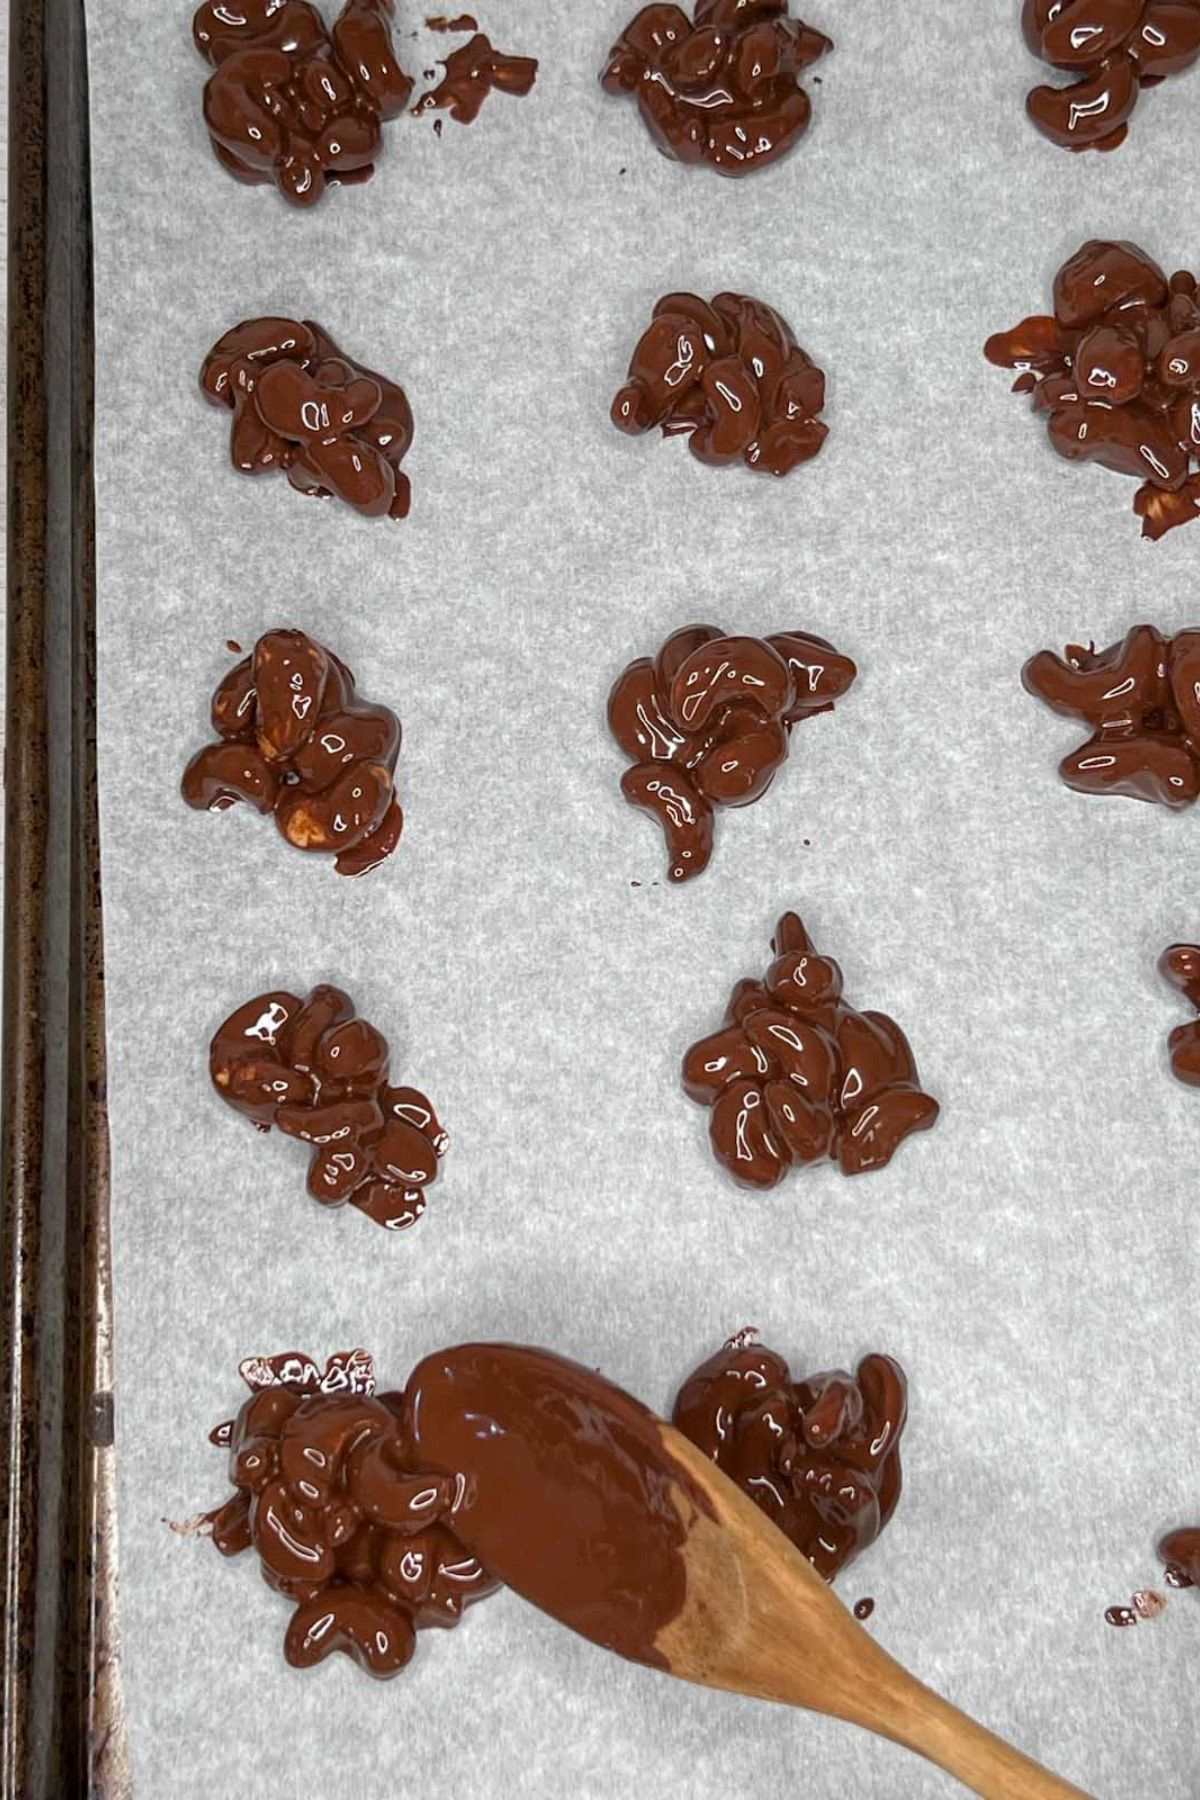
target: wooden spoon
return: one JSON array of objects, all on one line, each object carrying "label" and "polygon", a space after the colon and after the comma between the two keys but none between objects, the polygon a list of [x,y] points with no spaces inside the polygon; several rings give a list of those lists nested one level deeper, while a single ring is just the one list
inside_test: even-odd
[{"label": "wooden spoon", "polygon": [[689,1681],[837,1716],[904,1745],[940,1766],[986,1800],[1079,1800],[1084,1791],[1056,1777],[922,1685],[869,1636],[781,1531],[688,1439],[603,1378],[548,1351],[480,1343],[441,1352],[417,1366],[406,1390],[407,1421],[423,1467],[431,1464],[459,1477],[451,1528],[494,1574],[529,1601],[600,1645]]}]

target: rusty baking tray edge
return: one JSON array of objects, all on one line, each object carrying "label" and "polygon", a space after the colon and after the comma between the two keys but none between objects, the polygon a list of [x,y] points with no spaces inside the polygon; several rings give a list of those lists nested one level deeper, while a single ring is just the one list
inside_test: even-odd
[{"label": "rusty baking tray edge", "polygon": [[116,1565],[103,969],[96,779],[92,265],[86,45],[83,0],[11,0],[8,225],[8,535],[2,1107],[3,1234],[0,1238],[0,1346],[5,1446],[0,1462],[0,1528],[4,1588],[0,1611],[0,1800],[125,1800],[129,1787],[115,1612]]}]

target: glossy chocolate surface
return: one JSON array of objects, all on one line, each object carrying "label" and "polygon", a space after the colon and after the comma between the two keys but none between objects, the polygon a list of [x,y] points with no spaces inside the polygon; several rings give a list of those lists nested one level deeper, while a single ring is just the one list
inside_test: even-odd
[{"label": "glossy chocolate surface", "polygon": [[1142,535],[1154,539],[1197,516],[1200,501],[1200,395],[1200,298],[1195,277],[1185,269],[1168,276],[1146,253],[1131,243],[1091,240],[1060,269],[1054,284],[1054,315],[1035,315],[988,339],[984,353],[992,363],[1020,371],[1012,391],[1031,394],[1034,412],[1044,414],[1052,447],[1067,460],[1095,462],[1141,481],[1132,506],[1142,521]]},{"label": "glossy chocolate surface", "polygon": [[336,1208],[350,1203],[387,1230],[402,1231],[416,1223],[426,1207],[425,1189],[435,1180],[449,1141],[425,1095],[414,1089],[388,1083],[389,1046],[380,1033],[356,1015],[352,1001],[338,988],[319,985],[305,1001],[285,991],[266,992],[238,1008],[215,1033],[210,1049],[210,1079],[221,1098],[265,1133],[273,1127],[311,1147],[307,1193],[322,1206]]},{"label": "glossy chocolate surface", "polygon": [[729,636],[715,626],[693,625],[671,635],[654,658],[637,658],[619,677],[608,698],[608,721],[615,740],[633,761],[621,783],[626,800],[661,823],[667,844],[669,877],[674,883],[689,880],[706,868],[712,852],[715,808],[748,805],[762,796],[787,757],[791,731],[800,721],[827,711],[848,691],[858,671],[824,639],[798,632],[779,633],[765,639]]},{"label": "glossy chocolate surface", "polygon": [[686,164],[704,163],[726,176],[745,176],[769,165],[792,151],[809,126],[812,106],[798,76],[833,48],[831,40],[788,14],[789,0],[695,0],[692,19],[676,4],[651,4],[636,14],[614,45],[600,79],[606,93],[633,97],[653,141],[662,154]]},{"label": "glossy chocolate surface", "polygon": [[451,1479],[421,1466],[405,1429],[402,1395],[376,1392],[372,1361],[361,1351],[333,1357],[322,1374],[307,1357],[290,1354],[243,1365],[243,1376],[253,1391],[236,1418],[217,1427],[210,1440],[229,1452],[229,1476],[236,1493],[204,1519],[218,1550],[230,1557],[253,1547],[266,1583],[296,1604],[283,1641],[287,1662],[305,1669],[340,1651],[377,1679],[395,1676],[411,1659],[418,1629],[456,1626],[468,1605],[494,1591],[499,1584],[453,1534],[449,1521],[455,1489]]},{"label": "glossy chocolate surface", "polygon": [[[1171,946],[1160,957],[1158,967],[1163,977],[1185,996],[1200,1015],[1200,945],[1179,943]],[[1172,1071],[1178,1080],[1186,1085],[1200,1087],[1200,1017],[1173,1029],[1167,1041]]]},{"label": "glossy chocolate surface", "polygon": [[855,1375],[836,1369],[794,1383],[785,1360],[767,1347],[747,1341],[753,1334],[742,1332],[695,1370],[679,1390],[672,1422],[764,1511],[829,1582],[878,1537],[894,1513],[901,1491],[900,1442],[907,1416],[907,1383],[900,1365],[885,1355],[864,1356]]},{"label": "glossy chocolate surface", "polygon": [[[446,109],[457,123],[469,124],[476,118],[489,94],[495,92],[518,96],[526,96],[535,84],[538,67],[537,59],[504,53],[495,48],[486,35],[476,32],[467,44],[454,51],[445,59],[443,77],[436,87],[423,94],[413,110],[418,117],[436,109]],[[450,31],[475,28],[475,21],[468,14],[456,20],[438,20],[435,28]]]},{"label": "glossy chocolate surface", "polygon": [[1024,0],[1021,29],[1032,53],[1072,77],[1066,86],[1038,85],[1028,93],[1026,108],[1037,129],[1054,144],[1072,151],[1112,151],[1126,140],[1129,120],[1143,91],[1191,67],[1200,55],[1200,0]]},{"label": "glossy chocolate surface", "polygon": [[930,1128],[938,1118],[939,1103],[923,1092],[910,1046],[898,1024],[882,1012],[858,1012],[842,998],[842,973],[834,959],[818,954],[797,914],[781,917],[771,944],[776,956],[762,980],[744,979],[736,983],[721,1028],[688,1049],[681,1069],[684,1089],[691,1099],[710,1109],[710,1141],[715,1158],[740,1185],[763,1190],[776,1186],[790,1170],[833,1158],[846,1176],[884,1167],[908,1135]]},{"label": "glossy chocolate surface", "polygon": [[1159,1542],[1158,1553],[1165,1566],[1169,1585],[1178,1588],[1200,1586],[1200,1527],[1185,1527],[1168,1534]]},{"label": "glossy chocolate surface", "polygon": [[721,292],[710,303],[689,292],[662,296],[631,357],[626,385],[616,394],[611,410],[612,422],[627,435],[640,435],[658,426],[664,437],[686,435],[692,455],[712,467],[740,461],[759,472],[782,477],[820,452],[829,429],[818,417],[825,402],[825,375],[797,344],[789,325],[773,308],[749,296]]},{"label": "glossy chocolate surface", "polygon": [[314,205],[331,185],[368,181],[382,143],[382,123],[403,114],[414,84],[398,62],[391,35],[393,0],[345,0],[330,30],[310,0],[240,0],[236,8],[205,0],[192,21],[196,48],[215,69],[204,90],[204,114],[215,156],[231,175],[247,184],[274,184],[285,199],[302,208]]},{"label": "glossy chocolate surface", "polygon": [[395,797],[394,772],[401,741],[400,722],[390,710],[358,698],[352,674],[334,654],[300,631],[281,629],[263,635],[251,655],[239,661],[214,691],[211,720],[218,739],[193,755],[182,778],[182,797],[195,810],[222,811],[240,802],[274,818],[280,834],[296,849],[335,856],[337,873],[357,877],[376,867],[395,850],[403,829],[403,813]]},{"label": "glossy chocolate surface", "polygon": [[295,491],[316,498],[335,497],[366,517],[406,518],[410,509],[411,489],[401,465],[413,439],[413,418],[406,395],[397,384],[347,357],[319,324],[269,317],[244,322],[222,336],[207,355],[200,376],[201,391],[211,404],[233,411],[229,456],[236,471],[251,476],[284,472]]},{"label": "glossy chocolate surface", "polygon": [[405,1391],[405,1425],[420,1463],[458,1478],[450,1519],[453,1532],[499,1579],[533,1604],[594,1642],[632,1660],[664,1668],[655,1638],[681,1611],[687,1587],[683,1551],[691,1518],[711,1508],[689,1474],[662,1446],[657,1418],[637,1401],[596,1373],[546,1350],[502,1344],[470,1344],[439,1352],[417,1365]]},{"label": "glossy chocolate surface", "polygon": [[1025,688],[1060,715],[1080,720],[1091,729],[1087,741],[1060,762],[1059,775],[1068,786],[1087,794],[1118,794],[1179,809],[1192,804],[1200,791],[1200,629],[1182,631],[1170,640],[1149,624],[1133,627],[1122,641],[1098,653],[1093,646],[1068,645],[1063,658],[1048,650],[1031,657],[1021,673]]}]

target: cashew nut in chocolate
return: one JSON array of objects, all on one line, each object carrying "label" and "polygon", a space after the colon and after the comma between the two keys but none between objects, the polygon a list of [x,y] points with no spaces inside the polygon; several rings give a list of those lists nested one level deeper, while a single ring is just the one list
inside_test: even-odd
[{"label": "cashew nut in chocolate", "polygon": [[615,683],[608,701],[608,720],[614,738],[633,762],[621,780],[626,801],[657,819],[665,832],[671,881],[687,881],[706,868],[713,849],[714,808],[744,806],[760,798],[787,757],[791,730],[800,721],[831,710],[855,680],[856,666],[825,640],[803,632],[784,632],[765,639],[729,636],[714,626],[692,625],[673,633],[653,658],[632,661]]},{"label": "cashew nut in chocolate", "polygon": [[1067,645],[1064,658],[1046,649],[1028,660],[1021,675],[1026,689],[1061,715],[1083,721],[1092,731],[1086,742],[1062,760],[1058,770],[1065,784],[1085,794],[1118,794],[1179,809],[1193,804],[1200,789],[1200,629],[1187,629],[1168,639],[1151,625],[1134,626],[1122,641],[1099,653],[1093,646]]},{"label": "cashew nut in chocolate", "polygon": [[273,817],[282,836],[297,849],[335,856],[338,874],[361,877],[395,850],[403,829],[403,814],[394,792],[394,772],[401,741],[400,722],[390,710],[358,699],[351,671],[331,652],[300,631],[283,629],[270,632],[224,678],[213,695],[211,719],[219,741],[200,749],[189,761],[182,780],[183,799],[196,810],[222,811],[240,802]]},{"label": "cashew nut in chocolate", "polygon": [[400,1231],[413,1226],[426,1210],[425,1190],[435,1179],[449,1141],[425,1095],[414,1088],[389,1085],[389,1046],[381,1034],[356,1014],[350,998],[336,987],[316,987],[305,1002],[283,990],[265,993],[241,1006],[219,1028],[210,1047],[210,1076],[219,1096],[265,1133],[272,1127],[311,1146],[307,1193],[322,1206],[334,1208],[350,1203],[387,1230]]},{"label": "cashew nut in chocolate", "polygon": [[1131,243],[1091,240],[1059,270],[1054,282],[1054,315],[1036,315],[989,339],[984,352],[991,363],[1020,371],[1012,391],[1031,394],[1034,411],[1045,414],[1051,446],[1068,461],[1092,461],[1142,482],[1132,504],[1145,536],[1154,539],[1197,516],[1200,501],[1200,407],[1200,297],[1195,276],[1185,269],[1168,276],[1146,253]]},{"label": "cashew nut in chocolate", "polygon": [[1038,57],[1074,78],[1065,86],[1038,85],[1027,94],[1027,111],[1039,131],[1056,145],[1074,151],[1115,149],[1127,138],[1129,120],[1143,91],[1191,67],[1200,55],[1200,0],[1024,0],[1022,27],[1027,46]]},{"label": "cashew nut in chocolate", "polygon": [[790,327],[773,308],[744,294],[720,293],[709,303],[692,293],[671,293],[660,299],[631,359],[627,383],[616,395],[610,412],[614,425],[631,436],[659,427],[664,437],[687,434],[692,454],[703,463],[719,467],[740,460],[752,469],[781,477],[820,453],[829,429],[818,417],[825,402],[825,376],[795,341]]},{"label": "cashew nut in chocolate", "polygon": [[860,1361],[855,1376],[838,1369],[793,1382],[787,1362],[773,1350],[752,1342],[753,1332],[733,1337],[685,1381],[676,1400],[671,1421],[765,1512],[829,1582],[878,1537],[893,1515],[901,1490],[900,1441],[907,1417],[907,1383],[901,1366],[887,1355],[868,1355]]},{"label": "cashew nut in chocolate", "polygon": [[[1171,946],[1160,957],[1158,967],[1162,976],[1187,998],[1200,1015],[1200,945],[1179,943]],[[1167,1041],[1172,1072],[1179,1081],[1189,1086],[1200,1087],[1200,1017],[1173,1028]]]},{"label": "cashew nut in chocolate", "polygon": [[665,155],[686,164],[705,163],[726,176],[744,176],[765,167],[789,153],[810,126],[811,104],[797,77],[833,48],[830,38],[788,15],[789,0],[695,0],[692,21],[677,4],[653,4],[641,9],[616,41],[600,80],[608,94],[633,96],[654,144]]},{"label": "cashew nut in chocolate", "polygon": [[793,1166],[802,1167],[833,1158],[846,1176],[884,1167],[908,1135],[930,1128],[938,1118],[939,1103],[922,1091],[913,1054],[902,1029],[887,1014],[855,1011],[842,997],[842,971],[835,960],[817,953],[797,914],[782,915],[771,943],[775,958],[762,981],[744,978],[734,987],[722,1027],[687,1050],[682,1067],[683,1087],[691,1099],[710,1109],[710,1142],[715,1158],[740,1185],[763,1190],[776,1186]]},{"label": "cashew nut in chocolate", "polygon": [[248,184],[274,184],[285,199],[301,207],[316,204],[329,185],[359,183],[371,178],[382,141],[381,124],[403,114],[414,84],[398,63],[391,35],[393,0],[346,0],[330,30],[310,0],[240,0],[236,8],[205,0],[193,18],[195,45],[215,70],[204,91],[204,115],[216,159],[237,179]]},{"label": "cashew nut in chocolate", "polygon": [[227,1450],[234,1496],[201,1521],[222,1554],[232,1557],[253,1546],[264,1581],[295,1604],[284,1639],[285,1657],[294,1667],[309,1668],[337,1650],[347,1654],[372,1677],[392,1678],[412,1659],[418,1629],[457,1626],[467,1606],[495,1591],[499,1585],[455,1536],[449,1522],[455,1491],[453,1479],[419,1465],[404,1418],[403,1394],[376,1393],[373,1366],[363,1352],[333,1358],[322,1376],[307,1358],[294,1355],[268,1358],[242,1369],[252,1393],[237,1415],[211,1432],[211,1442]]},{"label": "cashew nut in chocolate", "polygon": [[[410,1661],[420,1628],[457,1625],[468,1606],[501,1585],[465,1542],[482,1517],[538,1561],[539,1591],[553,1595],[555,1616],[569,1617],[581,1590],[588,1594],[586,1634],[596,1636],[600,1610],[641,1587],[637,1616],[669,1612],[676,1594],[654,1589],[655,1563],[638,1555],[645,1535],[662,1545],[653,1474],[638,1463],[636,1437],[620,1427],[646,1409],[594,1373],[549,1352],[504,1345],[471,1345],[428,1356],[415,1368],[403,1393],[377,1393],[373,1361],[361,1350],[333,1356],[324,1370],[299,1353],[249,1359],[240,1368],[252,1397],[209,1438],[228,1453],[233,1497],[192,1524],[229,1557],[254,1547],[265,1582],[296,1604],[283,1641],[288,1663],[307,1668],[339,1650],[376,1678],[394,1676]],[[855,1378],[840,1370],[793,1383],[784,1360],[742,1332],[689,1376],[676,1399],[673,1424],[758,1504],[829,1581],[877,1537],[894,1512],[901,1486],[899,1444],[906,1417],[906,1381],[900,1366],[884,1355],[863,1358]],[[562,1542],[560,1483],[535,1479],[540,1457],[585,1469],[590,1500],[588,1532],[606,1541],[607,1559],[585,1570]],[[512,1431],[479,1431],[479,1417],[515,1403],[542,1438],[521,1446]],[[494,1467],[496,1441],[518,1458],[525,1491],[516,1496]],[[602,1628],[603,1640],[644,1662],[657,1660],[647,1643],[618,1641]],[[561,1405],[568,1386],[575,1404]]]},{"label": "cashew nut in chocolate", "polygon": [[413,439],[413,415],[401,387],[349,358],[318,324],[268,316],[242,323],[221,337],[206,357],[200,376],[201,391],[211,404],[233,410],[229,456],[236,471],[250,476],[284,472],[296,491],[316,498],[336,497],[366,517],[406,518],[411,505],[410,483],[400,467]]}]

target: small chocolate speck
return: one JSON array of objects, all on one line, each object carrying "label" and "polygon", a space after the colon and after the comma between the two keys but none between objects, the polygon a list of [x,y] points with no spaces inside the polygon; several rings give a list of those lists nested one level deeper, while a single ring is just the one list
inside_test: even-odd
[{"label": "small chocolate speck", "polygon": [[231,638],[226,641],[226,649],[232,654],[236,654],[240,655],[242,652],[242,646],[236,641]]},{"label": "small chocolate speck", "polygon": [[440,119],[436,119],[433,123],[434,135],[440,139],[442,135],[444,122]]},{"label": "small chocolate speck", "polygon": [[623,176],[627,173],[627,169],[623,166],[619,171],[619,175]]},{"label": "small chocolate speck", "polygon": [[857,1602],[853,1608],[854,1616],[858,1620],[863,1621],[870,1617],[875,1607],[875,1600],[871,1597],[864,1597]]},{"label": "small chocolate speck", "polygon": [[1141,1620],[1151,1620],[1157,1618],[1165,1611],[1168,1604],[1167,1598],[1156,1590],[1148,1589],[1135,1592],[1132,1597],[1132,1605]]},{"label": "small chocolate speck", "polygon": [[1175,1589],[1186,1589],[1194,1585],[1186,1570],[1176,1564],[1168,1564],[1164,1571],[1164,1579],[1167,1585]]},{"label": "small chocolate speck", "polygon": [[814,75],[811,79],[813,80],[814,84],[819,85],[823,85],[821,76]]},{"label": "small chocolate speck", "polygon": [[631,880],[631,887],[639,888],[643,885],[639,880]]},{"label": "small chocolate speck", "polygon": [[802,843],[804,847],[811,847],[811,840],[807,839],[802,839]]},{"label": "small chocolate speck", "polygon": [[423,78],[427,80],[433,80],[436,76],[437,72],[435,68],[428,68],[423,71]]},{"label": "small chocolate speck", "polygon": [[1122,1628],[1134,1626],[1138,1623],[1138,1614],[1130,1608],[1123,1606],[1112,1606],[1105,1610],[1104,1616],[1107,1623],[1115,1627]]}]

